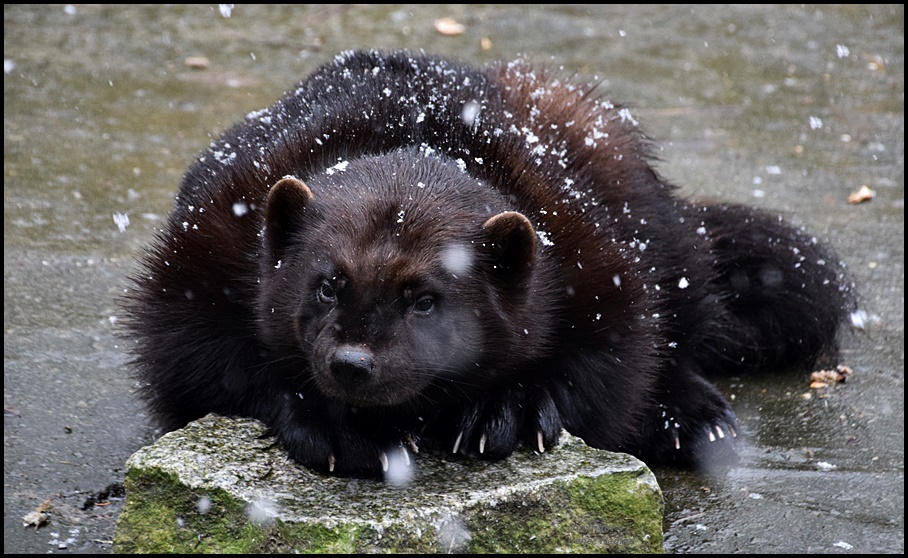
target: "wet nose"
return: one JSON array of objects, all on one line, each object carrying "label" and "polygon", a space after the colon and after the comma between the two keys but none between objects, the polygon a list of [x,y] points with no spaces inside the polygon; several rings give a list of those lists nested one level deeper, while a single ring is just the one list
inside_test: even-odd
[{"label": "wet nose", "polygon": [[356,387],[368,381],[374,367],[374,361],[371,352],[361,347],[341,346],[334,353],[331,364],[331,373],[340,384],[348,388]]}]

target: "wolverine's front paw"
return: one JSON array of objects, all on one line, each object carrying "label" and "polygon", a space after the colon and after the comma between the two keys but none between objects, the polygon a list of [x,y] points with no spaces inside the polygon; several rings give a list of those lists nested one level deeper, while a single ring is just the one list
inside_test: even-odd
[{"label": "wolverine's front paw", "polygon": [[305,466],[321,473],[355,477],[386,477],[389,473],[399,478],[406,475],[401,472],[411,467],[412,457],[418,450],[416,435],[394,431],[390,433],[379,433],[364,431],[345,425],[338,428],[331,428],[324,425],[294,421],[289,421],[275,426],[274,430],[278,438],[293,459]]},{"label": "wolverine's front paw", "polygon": [[452,453],[467,455],[493,460],[505,458],[511,454],[521,441],[540,454],[558,442],[562,428],[560,416],[551,397],[544,388],[536,387],[530,395],[519,391],[507,391],[492,398],[471,402],[461,409],[460,420],[449,432]]}]

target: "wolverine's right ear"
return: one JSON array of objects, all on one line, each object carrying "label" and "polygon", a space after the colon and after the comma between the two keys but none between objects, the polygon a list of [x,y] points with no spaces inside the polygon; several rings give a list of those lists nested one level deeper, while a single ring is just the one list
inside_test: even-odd
[{"label": "wolverine's right ear", "polygon": [[271,259],[277,261],[285,258],[286,252],[302,222],[301,216],[314,197],[310,189],[300,180],[291,176],[286,176],[276,183],[268,193],[265,211],[265,224],[264,239]]}]

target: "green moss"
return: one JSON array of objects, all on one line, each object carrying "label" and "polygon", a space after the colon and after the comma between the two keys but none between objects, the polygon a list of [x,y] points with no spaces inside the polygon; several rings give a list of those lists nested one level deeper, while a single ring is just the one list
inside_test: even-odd
[{"label": "green moss", "polygon": [[364,528],[346,525],[332,528],[317,524],[288,524],[279,522],[275,525],[269,545],[256,551],[271,553],[290,553],[301,552],[305,553],[346,554],[358,552],[357,544],[363,537]]},{"label": "green moss", "polygon": [[[264,544],[267,534],[250,523],[245,518],[245,505],[220,489],[191,490],[181,485],[176,476],[157,469],[147,469],[141,472],[132,468],[127,474],[125,485],[129,498],[120,518],[114,544],[114,552],[183,553],[187,552],[218,553],[250,553]],[[206,497],[210,503],[207,513],[199,512],[199,501]]]},{"label": "green moss", "polygon": [[602,539],[607,548],[621,548],[623,552],[663,552],[662,541],[662,528],[663,502],[661,492],[641,480],[641,472],[622,472],[596,478],[580,477],[569,486],[570,506],[585,510],[592,520],[586,527]]},{"label": "green moss", "polygon": [[[332,528],[317,524],[288,524],[278,521],[258,525],[250,521],[245,503],[232,497],[221,489],[190,490],[181,484],[176,476],[157,469],[129,469],[125,483],[129,498],[119,520],[113,550],[118,553],[217,553],[232,554],[294,552],[321,553],[350,553],[359,550],[358,546],[365,538],[363,534],[364,528],[346,525]],[[206,513],[199,512],[199,501],[206,498],[208,502]]]},{"label": "green moss", "polygon": [[[509,503],[488,508],[473,518],[469,528],[471,537],[467,551],[472,553],[501,552],[536,553],[663,552],[661,526],[661,494],[643,483],[638,486],[636,473],[619,475],[605,475],[597,479],[582,477],[566,483],[558,483],[546,493],[544,502],[520,503]],[[641,497],[640,491],[649,492],[648,497]],[[652,498],[658,499],[658,505],[653,505]]]}]

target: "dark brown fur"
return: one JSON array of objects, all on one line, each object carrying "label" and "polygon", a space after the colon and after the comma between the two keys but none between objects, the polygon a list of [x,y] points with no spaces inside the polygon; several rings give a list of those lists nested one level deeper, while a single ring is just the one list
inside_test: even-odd
[{"label": "dark brown fur", "polygon": [[837,327],[854,303],[836,260],[805,234],[755,210],[739,206],[697,204],[675,197],[671,186],[650,167],[648,145],[628,113],[596,98],[591,86],[548,76],[544,70],[519,62],[479,70],[429,56],[406,53],[355,52],[338,55],[270,109],[251,114],[212,145],[187,172],[169,222],[145,258],[128,301],[137,368],[152,410],[168,430],[210,412],[258,417],[267,423],[297,461],[314,468],[356,475],[379,474],[388,451],[403,452],[419,436],[442,440],[457,452],[489,458],[506,457],[522,442],[541,450],[555,444],[563,427],[595,447],[629,451],[650,461],[694,464],[729,452],[736,427],[732,409],[702,375],[810,363],[834,343]]}]

